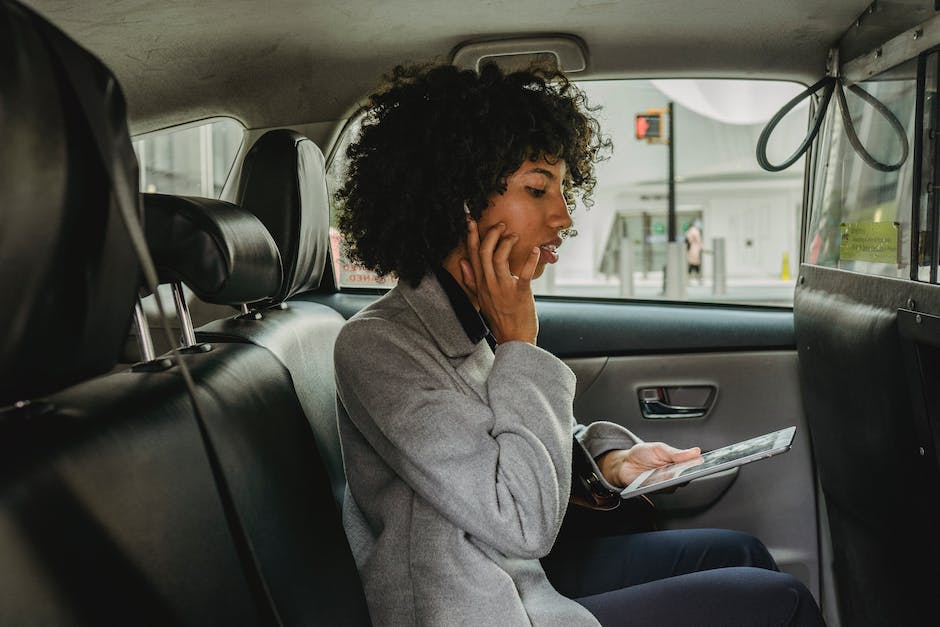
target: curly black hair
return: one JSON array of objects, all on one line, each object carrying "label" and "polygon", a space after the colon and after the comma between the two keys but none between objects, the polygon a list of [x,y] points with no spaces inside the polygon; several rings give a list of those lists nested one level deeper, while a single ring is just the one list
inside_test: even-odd
[{"label": "curly black hair", "polygon": [[388,85],[370,96],[362,111],[364,115],[360,137],[347,148],[348,167],[346,183],[335,194],[340,210],[338,224],[351,257],[381,276],[392,274],[415,285],[466,238],[465,202],[473,218],[479,220],[493,193],[506,191],[506,179],[527,160],[565,159],[568,174],[562,190],[571,211],[576,190],[587,207],[595,184],[594,166],[612,145],[602,134],[583,93],[556,70],[540,67],[505,74],[496,64],[486,64],[479,73],[449,65],[397,67],[386,78]]}]

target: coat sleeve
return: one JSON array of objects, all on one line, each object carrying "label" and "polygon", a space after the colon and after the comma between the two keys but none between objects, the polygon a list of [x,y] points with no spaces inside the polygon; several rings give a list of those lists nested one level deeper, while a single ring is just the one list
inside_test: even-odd
[{"label": "coat sleeve", "polygon": [[[633,445],[643,441],[629,430],[615,423],[607,421],[597,421],[586,425],[575,423],[573,429],[575,441],[574,446],[580,446],[583,450],[583,457],[586,461],[586,470],[604,488],[613,494],[621,491],[606,480],[597,465],[595,460],[606,452],[619,449],[630,449]],[[573,477],[571,481],[579,481],[583,478]]]},{"label": "coat sleeve", "polygon": [[499,346],[487,382],[488,403],[460,388],[453,368],[448,369],[428,348],[422,349],[395,324],[383,319],[364,319],[347,322],[337,341],[335,351],[337,391],[351,421],[400,478],[455,525],[505,554],[528,558],[542,557],[551,549],[565,512],[570,490],[572,442],[572,404],[576,377],[560,360],[537,347],[517,341]]}]

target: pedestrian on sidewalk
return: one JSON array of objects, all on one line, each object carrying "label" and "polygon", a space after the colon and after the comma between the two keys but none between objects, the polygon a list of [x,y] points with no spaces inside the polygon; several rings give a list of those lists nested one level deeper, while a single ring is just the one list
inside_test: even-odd
[{"label": "pedestrian on sidewalk", "polygon": [[697,218],[686,231],[685,238],[687,249],[688,274],[690,279],[695,278],[701,284],[702,280],[701,265],[702,245],[701,222]]}]

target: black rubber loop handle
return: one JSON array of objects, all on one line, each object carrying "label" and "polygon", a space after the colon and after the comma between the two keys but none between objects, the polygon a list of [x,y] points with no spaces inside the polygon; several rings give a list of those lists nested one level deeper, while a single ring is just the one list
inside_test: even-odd
[{"label": "black rubber loop handle", "polygon": [[[850,85],[848,89],[873,107],[889,124],[897,135],[901,143],[901,155],[896,163],[888,164],[878,161],[864,147],[859,139],[847,105],[842,81],[834,77],[825,77],[792,99],[773,116],[763,130],[758,141],[756,155],[758,163],[763,169],[773,172],[780,171],[789,167],[805,153],[817,135],[834,91],[836,92],[844,129],[851,146],[863,161],[874,169],[885,172],[897,171],[906,161],[910,150],[909,141],[904,127],[894,114],[878,99],[857,85]],[[787,113],[803,100],[820,90],[824,90],[819,106],[814,116],[810,130],[794,154],[780,164],[770,164],[766,154],[767,144],[774,129]]]},{"label": "black rubber loop handle", "polygon": [[875,159],[862,145],[858,137],[849,112],[843,88],[840,82],[838,89],[838,99],[844,128],[848,139],[853,148],[862,160],[871,167],[880,171],[889,172],[898,170],[905,162],[909,153],[909,143],[905,129],[899,120],[885,105],[872,95],[857,85],[850,85],[848,89],[868,103],[879,113],[883,116],[895,131],[901,143],[901,156],[895,164],[886,164]]},{"label": "black rubber loop handle", "polygon": [[[770,120],[761,133],[757,144],[756,157],[759,164],[764,170],[772,172],[781,171],[789,167],[799,159],[808,149],[817,135],[825,115],[828,105],[836,86],[838,78],[827,76],[808,88],[785,104]],[[820,102],[813,119],[811,129],[795,152],[781,164],[771,164],[766,155],[767,144],[772,133],[775,128],[785,115],[801,102],[821,89],[824,90]]]}]

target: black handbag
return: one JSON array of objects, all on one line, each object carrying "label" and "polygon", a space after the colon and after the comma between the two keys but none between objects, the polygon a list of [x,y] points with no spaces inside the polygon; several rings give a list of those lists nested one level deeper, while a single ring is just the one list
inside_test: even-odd
[{"label": "black handbag", "polygon": [[575,538],[597,537],[658,530],[657,513],[654,503],[645,495],[622,500],[618,492],[612,492],[605,486],[597,475],[596,464],[592,464],[587,451],[575,440],[573,447],[571,492],[568,506],[557,541]]}]

